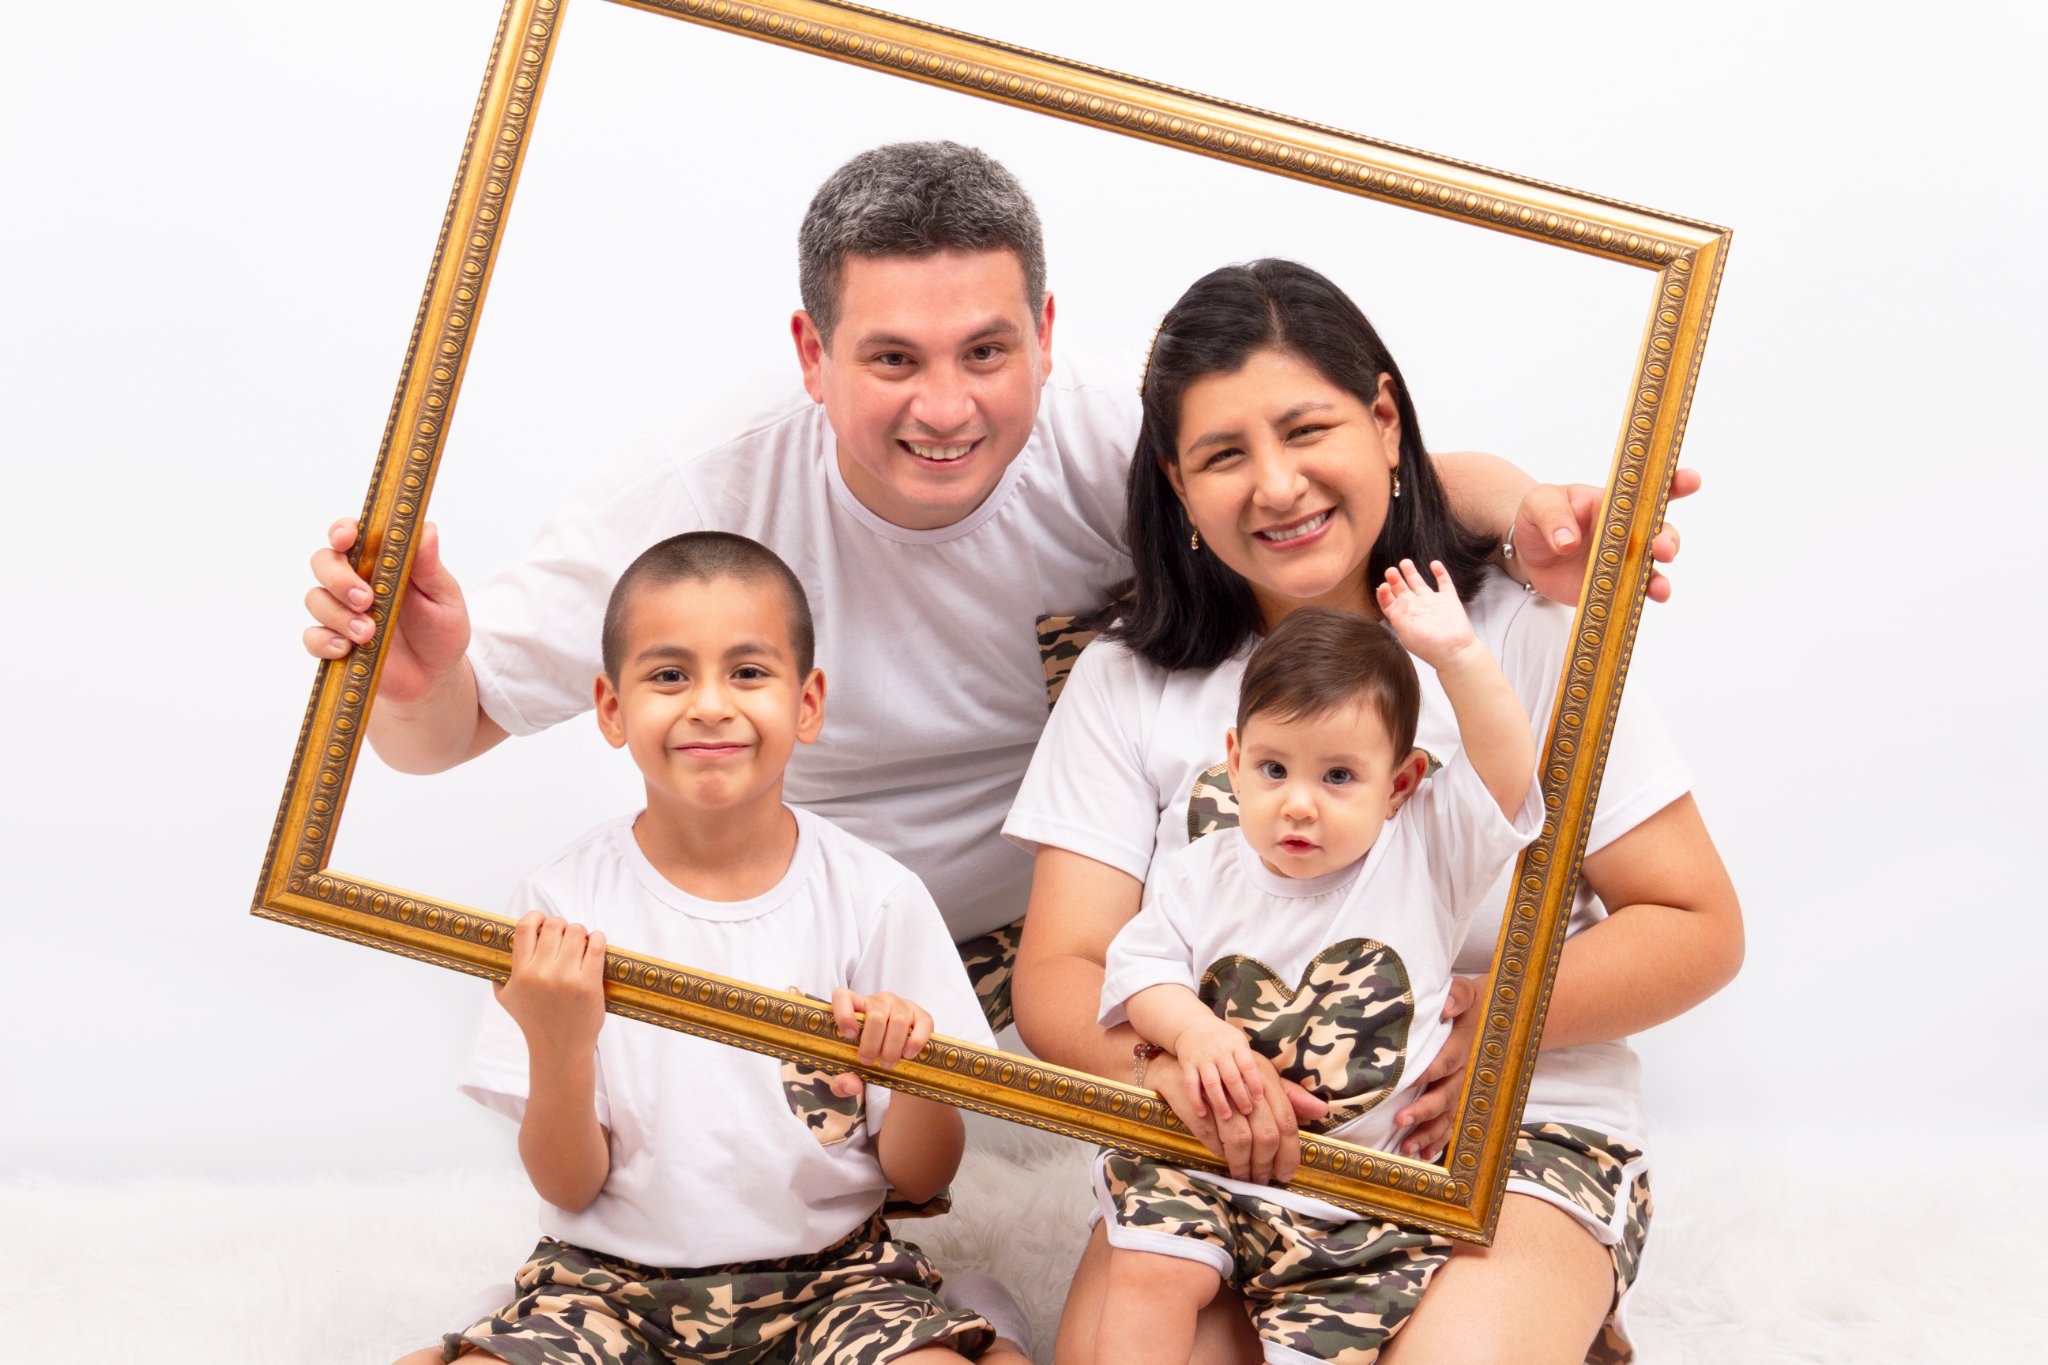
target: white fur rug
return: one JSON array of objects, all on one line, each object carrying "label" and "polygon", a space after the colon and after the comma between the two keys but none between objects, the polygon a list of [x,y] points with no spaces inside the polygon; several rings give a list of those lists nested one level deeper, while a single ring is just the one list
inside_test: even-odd
[{"label": "white fur rug", "polygon": [[[18,1179],[0,1185],[0,1362],[29,1365],[114,1361],[380,1364],[476,1317],[533,1243],[532,1200],[515,1167],[421,1176],[253,1183],[177,1180],[82,1184]],[[1963,1159],[1927,1174],[1931,1158],[1867,1151],[1868,1135],[1832,1144],[1812,1137],[1787,1144],[1666,1137],[1658,1143],[1655,1234],[1629,1318],[1645,1362],[2048,1361],[2048,1179],[2036,1172],[2003,1186]],[[973,1150],[956,1188],[956,1214],[908,1228],[946,1269],[988,1270],[1008,1283],[1033,1317],[1039,1359],[1048,1360],[1062,1289],[1085,1227],[1085,1150],[1074,1143],[970,1116]],[[2040,1156],[2039,1132],[1984,1143],[1980,1150]]]}]

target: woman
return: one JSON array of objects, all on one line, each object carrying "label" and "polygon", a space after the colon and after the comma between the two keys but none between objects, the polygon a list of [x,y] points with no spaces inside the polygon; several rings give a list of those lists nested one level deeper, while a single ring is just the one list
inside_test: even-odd
[{"label": "woman", "polygon": [[[1027,1044],[1046,1059],[1104,1075],[1133,1074],[1134,1033],[1096,1025],[1105,947],[1138,908],[1149,862],[1230,817],[1233,802],[1218,767],[1244,661],[1254,641],[1291,611],[1313,603],[1377,614],[1369,586],[1402,557],[1445,562],[1476,623],[1543,733],[1572,612],[1528,595],[1485,564],[1486,549],[1453,522],[1398,370],[1368,321],[1328,280],[1298,264],[1267,261],[1216,271],[1190,288],[1163,321],[1143,385],[1144,421],[1126,513],[1137,578],[1131,609],[1075,666],[1005,831],[1036,851],[1034,885],[1015,981],[1017,1019]],[[1686,1011],[1734,976],[1743,948],[1738,904],[1675,756],[1644,706],[1631,702],[1616,730],[1495,1243],[1454,1255],[1387,1349],[1385,1360],[1627,1358],[1617,1316],[1648,1226],[1649,1200],[1636,1060],[1621,1038]],[[1268,1076],[1264,1109],[1217,1125],[1194,1119],[1166,1058],[1145,1077],[1241,1177],[1287,1179],[1294,1167],[1296,1118],[1319,1114],[1319,1101]],[[1427,1077],[1435,1084],[1396,1120],[1414,1126],[1402,1150],[1432,1158],[1441,1150],[1473,1033],[1467,1015]],[[1098,1226],[1077,1272],[1062,1327],[1062,1356],[1082,1346],[1101,1303],[1104,1241]],[[1259,1351],[1236,1305],[1219,1300],[1206,1311],[1196,1358],[1208,1363],[1256,1359]],[[1507,897],[1505,883],[1474,921],[1457,970],[1486,971]],[[1440,755],[1457,741],[1448,711],[1426,686],[1421,743]]]}]

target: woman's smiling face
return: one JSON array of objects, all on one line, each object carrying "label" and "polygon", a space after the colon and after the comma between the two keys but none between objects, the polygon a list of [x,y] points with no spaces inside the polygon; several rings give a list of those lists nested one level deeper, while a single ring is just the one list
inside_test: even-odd
[{"label": "woman's smiling face", "polygon": [[1390,376],[1382,376],[1372,405],[1330,382],[1317,368],[1290,352],[1261,348],[1239,370],[1206,374],[1189,385],[1181,402],[1176,463],[1165,471],[1202,541],[1202,553],[1211,553],[1250,584],[1269,630],[1292,609],[1321,604],[1376,615],[1366,578],[1368,561],[1385,519],[1401,436]]}]

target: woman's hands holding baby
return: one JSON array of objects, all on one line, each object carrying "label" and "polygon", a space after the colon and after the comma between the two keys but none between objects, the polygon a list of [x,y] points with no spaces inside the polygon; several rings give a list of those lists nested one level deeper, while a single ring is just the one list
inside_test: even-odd
[{"label": "woman's hands holding baby", "polygon": [[[1227,1086],[1223,1102],[1211,1103],[1204,1093],[1201,1062],[1191,1064],[1173,1051],[1159,1057],[1146,1078],[1199,1141],[1224,1160],[1232,1178],[1260,1183],[1285,1183],[1295,1174],[1300,1161],[1299,1124],[1321,1118],[1328,1110],[1327,1103],[1300,1086],[1281,1077],[1270,1059],[1250,1048],[1243,1031],[1212,1016],[1210,1022],[1246,1043],[1242,1054],[1229,1047],[1250,1104],[1230,1100]],[[1210,1035],[1213,1045],[1228,1046],[1228,1040],[1213,1031]]]}]

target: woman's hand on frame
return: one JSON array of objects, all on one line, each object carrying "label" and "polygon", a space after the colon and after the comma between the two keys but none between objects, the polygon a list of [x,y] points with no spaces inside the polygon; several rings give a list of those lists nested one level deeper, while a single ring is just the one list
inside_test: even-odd
[{"label": "woman's hand on frame", "polygon": [[[1527,489],[1517,511],[1512,535],[1515,563],[1509,565],[1510,574],[1552,600],[1576,606],[1585,578],[1590,548],[1599,538],[1599,519],[1605,496],[1604,488],[1583,484],[1558,485],[1538,483]],[[1680,549],[1679,529],[1667,522],[1652,541],[1652,557],[1655,564],[1674,563]],[[1678,469],[1673,479],[1670,496],[1674,501],[1699,491],[1702,479],[1696,470]],[[1667,602],[1673,592],[1669,578],[1653,568],[1648,590],[1650,601]]]}]

